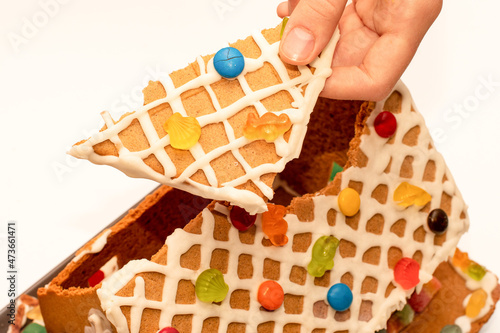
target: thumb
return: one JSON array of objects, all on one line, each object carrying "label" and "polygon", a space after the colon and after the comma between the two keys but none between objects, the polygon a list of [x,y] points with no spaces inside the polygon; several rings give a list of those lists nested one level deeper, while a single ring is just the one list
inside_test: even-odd
[{"label": "thumb", "polygon": [[302,0],[297,3],[297,0],[290,0],[289,5],[293,11],[287,24],[285,29],[283,38],[280,45],[280,55],[283,61],[296,65],[306,65],[316,58],[330,40],[344,10],[347,0]]}]

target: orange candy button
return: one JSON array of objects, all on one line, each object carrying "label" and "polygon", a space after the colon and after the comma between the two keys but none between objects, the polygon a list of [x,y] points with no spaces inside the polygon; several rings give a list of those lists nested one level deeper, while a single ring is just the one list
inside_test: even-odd
[{"label": "orange candy button", "polygon": [[271,280],[263,282],[259,287],[258,292],[258,300],[261,305],[267,310],[273,311],[279,308],[282,304],[284,300],[284,293],[283,289],[280,284]]},{"label": "orange candy button", "polygon": [[338,204],[341,211],[344,215],[350,217],[356,215],[360,208],[360,197],[358,193],[354,189],[350,188],[344,188],[340,193],[338,197]]}]

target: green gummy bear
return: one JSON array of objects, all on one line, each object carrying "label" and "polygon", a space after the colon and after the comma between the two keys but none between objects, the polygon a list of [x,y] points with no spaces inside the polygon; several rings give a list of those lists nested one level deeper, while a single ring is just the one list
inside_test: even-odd
[{"label": "green gummy bear", "polygon": [[467,272],[468,276],[477,281],[478,281],[482,280],[486,273],[486,268],[474,262],[472,262],[468,265],[467,270]]},{"label": "green gummy bear", "polygon": [[312,250],[312,257],[311,261],[308,265],[307,269],[310,275],[317,277],[322,277],[327,270],[331,270],[334,265],[334,258],[337,248],[339,244],[339,240],[333,236],[321,236],[315,243]]}]

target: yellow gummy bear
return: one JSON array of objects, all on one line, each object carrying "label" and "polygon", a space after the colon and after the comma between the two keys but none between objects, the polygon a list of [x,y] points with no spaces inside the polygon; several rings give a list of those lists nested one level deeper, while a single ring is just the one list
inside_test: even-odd
[{"label": "yellow gummy bear", "polygon": [[410,184],[406,182],[402,182],[397,188],[394,192],[393,199],[398,205],[406,208],[407,207],[412,205],[423,206],[430,202],[432,198],[429,193],[422,189],[416,186]]},{"label": "yellow gummy bear", "polygon": [[467,304],[465,312],[466,312],[466,316],[470,318],[474,318],[478,316],[480,312],[484,307],[486,305],[486,301],[488,296],[486,292],[482,289],[478,289],[472,293],[470,298]]},{"label": "yellow gummy bear", "polygon": [[174,113],[171,117],[170,116],[163,126],[164,130],[169,134],[170,138],[170,145],[174,148],[183,150],[187,150],[194,146],[198,141],[201,135],[201,127],[197,119],[192,117],[185,117],[178,113]]},{"label": "yellow gummy bear", "polygon": [[279,136],[284,134],[290,129],[292,125],[288,115],[284,114],[277,115],[271,112],[267,112],[259,118],[253,113],[248,114],[247,122],[244,128],[244,135],[246,139],[253,140],[265,139],[268,142],[272,142],[276,140]]}]

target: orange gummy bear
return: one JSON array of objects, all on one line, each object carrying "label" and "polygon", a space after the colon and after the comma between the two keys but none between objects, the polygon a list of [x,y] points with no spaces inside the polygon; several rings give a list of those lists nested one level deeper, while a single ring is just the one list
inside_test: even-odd
[{"label": "orange gummy bear", "polygon": [[285,134],[292,126],[289,116],[283,113],[278,116],[274,113],[268,111],[259,118],[253,113],[249,113],[244,130],[244,137],[250,140],[256,140],[263,139],[269,142],[274,142],[279,136]]},{"label": "orange gummy bear", "polygon": [[456,267],[460,268],[461,270],[465,272],[471,261],[469,258],[468,254],[465,252],[460,251],[457,247],[454,254],[454,255],[452,259],[452,264]]},{"label": "orange gummy bear", "polygon": [[267,204],[268,210],[262,214],[262,227],[263,231],[270,240],[273,245],[278,246],[282,246],[288,243],[288,239],[286,233],[288,228],[288,224],[283,218],[286,214],[286,207],[279,205]]},{"label": "orange gummy bear", "polygon": [[467,304],[465,312],[466,312],[466,316],[470,318],[474,318],[477,317],[486,304],[486,303],[488,296],[486,292],[482,289],[479,289],[474,291],[471,295]]}]

